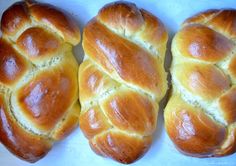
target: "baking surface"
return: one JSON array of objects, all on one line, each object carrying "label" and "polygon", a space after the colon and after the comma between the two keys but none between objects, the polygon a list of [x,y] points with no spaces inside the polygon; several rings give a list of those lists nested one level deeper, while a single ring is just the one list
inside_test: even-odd
[{"label": "baking surface", "polygon": [[[162,20],[169,32],[169,45],[174,33],[178,30],[180,25],[186,18],[191,16],[194,14],[207,9],[216,8],[232,8],[236,9],[236,0],[200,0],[196,1],[182,0],[130,0],[128,1],[135,2],[138,7],[143,8],[151,12]],[[202,159],[185,156],[177,151],[165,132],[163,121],[163,109],[159,110],[158,124],[154,139],[153,144],[145,156],[133,164],[135,166],[148,166],[155,165],[176,166],[189,165],[193,166],[198,165],[204,166],[208,165],[231,166],[236,166],[236,154],[230,156],[219,158],[204,158]],[[48,155],[33,165],[36,166],[63,166],[67,165],[72,166],[87,166],[91,165],[102,166],[115,166],[122,165],[110,159],[97,156],[90,148],[86,139],[78,127],[71,135],[61,142],[56,143]],[[84,26],[90,19],[96,15],[99,9],[107,3],[113,0],[85,0],[87,1],[79,0],[39,0],[39,2],[47,2],[63,9],[72,15],[77,21],[80,26],[81,31]],[[0,166],[33,166],[29,164],[15,157],[11,154],[0,144]],[[13,3],[16,1],[14,0],[0,0],[0,14]],[[78,60],[82,59],[83,52],[80,44],[74,50]],[[169,60],[170,58],[170,53],[168,49],[167,54]]]}]

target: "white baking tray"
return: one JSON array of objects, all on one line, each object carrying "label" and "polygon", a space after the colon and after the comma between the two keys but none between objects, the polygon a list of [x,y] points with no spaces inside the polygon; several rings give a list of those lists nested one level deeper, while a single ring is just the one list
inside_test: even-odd
[{"label": "white baking tray", "polygon": [[[150,166],[154,165],[167,166],[204,166],[209,165],[216,166],[214,165],[223,166],[236,166],[236,154],[230,156],[219,158],[204,158],[202,159],[185,156],[178,152],[166,134],[163,123],[163,109],[161,109],[159,113],[158,124],[153,143],[148,152],[139,160],[131,165],[138,166]],[[207,9],[214,8],[236,8],[236,0],[161,0],[128,0],[136,3],[138,7],[143,8],[151,12],[162,20],[169,32],[169,45],[174,33],[179,29],[180,25],[186,18],[191,16],[194,14]],[[88,166],[92,165],[99,166],[115,166],[122,165],[110,159],[97,156],[90,148],[86,139],[78,127],[71,135],[61,142],[56,143],[48,155],[33,165],[35,166]],[[76,19],[80,26],[81,30],[88,21],[97,14],[98,10],[107,3],[111,2],[113,0],[38,0],[41,2],[47,2],[59,7],[69,12]],[[32,165],[20,160],[11,154],[0,144],[0,166],[32,166]],[[0,15],[10,5],[16,1],[14,0],[0,0]],[[80,45],[74,50],[78,60],[81,60],[83,52]],[[170,52],[167,50],[167,56],[170,56]]]}]

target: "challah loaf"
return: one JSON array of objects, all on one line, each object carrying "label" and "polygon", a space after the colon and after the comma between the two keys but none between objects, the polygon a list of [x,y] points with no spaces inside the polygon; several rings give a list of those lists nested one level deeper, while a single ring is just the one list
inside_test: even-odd
[{"label": "challah loaf", "polygon": [[199,157],[205,157],[222,156],[234,153],[236,150],[236,62],[236,10],[209,10],[188,19],[184,22],[182,28],[175,36],[172,43],[172,48],[173,60],[171,70],[173,88],[171,96],[164,113],[165,125],[167,131],[171,139],[179,150],[188,155]]},{"label": "challah loaf", "polygon": [[73,130],[77,126],[79,117],[80,107],[78,101],[78,65],[72,53],[72,46],[78,44],[80,40],[80,34],[78,26],[75,23],[68,15],[51,5],[27,1],[14,4],[3,13],[1,23],[2,36],[0,40],[0,141],[7,149],[20,158],[29,162],[35,162],[44,156],[50,149],[55,141],[61,140]]},{"label": "challah loaf", "polygon": [[97,154],[108,157],[123,163],[131,163],[143,155],[151,145],[153,133],[156,127],[158,108],[158,104],[165,94],[167,89],[167,85],[166,74],[164,68],[164,63],[166,44],[168,36],[165,28],[159,19],[143,9],[138,9],[135,4],[121,1],[109,4],[105,6],[99,11],[98,15],[89,22],[84,29],[83,38],[83,46],[85,53],[85,58],[79,69],[79,82],[81,107],[80,126],[84,134],[89,140],[90,146]]}]

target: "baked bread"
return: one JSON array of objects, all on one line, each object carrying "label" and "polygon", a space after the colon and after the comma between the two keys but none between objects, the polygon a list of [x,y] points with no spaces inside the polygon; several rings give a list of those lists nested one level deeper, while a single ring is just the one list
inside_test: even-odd
[{"label": "baked bread", "polygon": [[164,112],[165,126],[169,136],[179,150],[185,154],[197,157],[206,157],[223,156],[231,154],[236,151],[236,26],[236,10],[208,10],[208,11],[198,14],[188,19],[184,22],[180,31],[175,36],[172,43],[172,51],[173,59],[171,68],[172,82],[173,87],[171,96]]},{"label": "baked bread", "polygon": [[72,131],[77,126],[79,117],[80,107],[78,101],[78,65],[72,53],[72,46],[78,44],[80,40],[80,34],[79,29],[75,22],[66,14],[55,7],[48,4],[43,4],[30,1],[25,2],[21,1],[14,4],[3,13],[1,23],[2,36],[0,40],[0,141],[7,149],[20,158],[29,162],[35,162],[44,156],[51,148],[54,142],[62,139]]},{"label": "baked bread", "polygon": [[159,19],[143,9],[138,9],[135,4],[121,1],[109,4],[105,6],[99,11],[98,15],[89,22],[86,26],[83,33],[83,46],[85,53],[85,58],[79,69],[79,82],[81,109],[80,122],[80,127],[84,134],[89,140],[91,148],[98,154],[103,156],[112,158],[122,163],[132,163],[146,152],[151,145],[153,132],[155,131],[157,119],[158,108],[158,104],[165,94],[167,89],[166,73],[163,66],[164,62],[167,38],[167,33],[165,28]]}]

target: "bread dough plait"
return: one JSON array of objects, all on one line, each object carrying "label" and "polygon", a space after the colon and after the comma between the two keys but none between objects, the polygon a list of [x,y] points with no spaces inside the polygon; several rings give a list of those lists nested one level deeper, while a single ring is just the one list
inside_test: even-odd
[{"label": "bread dough plait", "polygon": [[77,79],[78,65],[72,53],[72,46],[78,44],[80,40],[80,35],[79,28],[71,18],[66,14],[52,5],[39,3],[31,1],[22,1],[14,4],[3,13],[1,23],[2,36],[0,40],[0,141],[7,149],[20,158],[29,162],[35,162],[42,158],[51,148],[54,142],[62,139],[66,136],[77,126],[79,117],[80,107],[78,101],[78,83]]},{"label": "bread dough plait", "polygon": [[150,13],[143,9],[138,9],[135,4],[126,2],[116,2],[107,5],[100,10],[97,16],[90,21],[85,27],[83,35],[83,46],[85,53],[85,58],[79,69],[79,82],[81,107],[80,126],[84,134],[89,140],[90,146],[97,154],[108,157],[123,163],[131,163],[142,156],[151,145],[152,137],[156,127],[158,108],[158,104],[165,94],[167,87],[166,74],[164,68],[164,62],[167,38],[168,38],[166,30],[161,21]]},{"label": "bread dough plait", "polygon": [[172,50],[173,60],[171,68],[172,82],[173,87],[171,96],[164,112],[165,124],[166,129],[171,139],[179,150],[188,155],[199,157],[205,157],[222,156],[234,153],[236,150],[236,64],[236,10],[207,10],[188,19],[184,22],[180,31],[175,36],[172,43]]}]

